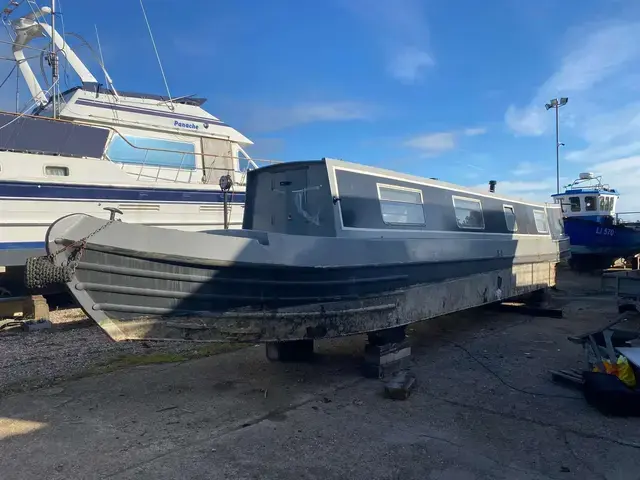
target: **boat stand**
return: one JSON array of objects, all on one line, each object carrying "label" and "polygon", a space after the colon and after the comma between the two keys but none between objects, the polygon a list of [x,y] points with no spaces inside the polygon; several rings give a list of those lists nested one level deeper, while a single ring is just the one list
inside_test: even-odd
[{"label": "boat stand", "polygon": [[[365,347],[362,369],[363,375],[368,378],[385,378],[407,367],[411,357],[411,347],[406,337],[406,326],[392,328],[368,333],[368,342]],[[268,360],[276,362],[307,362],[313,360],[314,354],[314,339],[278,342],[266,342],[265,347],[265,352]]]},{"label": "boat stand", "polygon": [[411,347],[406,337],[406,333],[405,326],[404,326],[368,333],[368,343],[365,347],[365,354],[362,369],[363,375],[368,378],[377,378],[381,379],[399,371],[407,367],[411,357]]}]

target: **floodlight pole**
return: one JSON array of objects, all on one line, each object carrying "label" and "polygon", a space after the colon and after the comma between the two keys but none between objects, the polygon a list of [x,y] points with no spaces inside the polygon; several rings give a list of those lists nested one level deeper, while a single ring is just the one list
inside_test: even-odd
[{"label": "floodlight pole", "polygon": [[562,144],[560,143],[559,138],[559,107],[566,105],[568,101],[568,97],[563,97],[559,99],[557,98],[551,100],[545,107],[548,110],[554,107],[555,111],[556,142],[556,173],[557,193],[560,194],[560,180],[559,157],[559,149]]},{"label": "floodlight pole", "polygon": [[559,149],[560,145],[559,140],[559,104],[556,100],[555,109],[555,115],[556,137],[556,170],[557,190],[557,194],[559,194],[560,186],[560,182],[559,178],[560,176],[559,161]]}]

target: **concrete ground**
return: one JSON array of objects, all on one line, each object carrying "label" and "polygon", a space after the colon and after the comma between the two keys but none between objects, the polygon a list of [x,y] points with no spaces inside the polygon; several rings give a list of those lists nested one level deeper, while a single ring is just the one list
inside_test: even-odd
[{"label": "concrete ground", "polygon": [[[361,378],[358,367],[364,339],[358,337],[318,344],[319,358],[315,364],[300,365],[269,363],[261,346],[179,363],[141,366],[62,382],[51,387],[0,397],[0,479],[334,479],[600,479],[640,479],[640,419],[606,418],[587,405],[579,392],[552,384],[547,370],[554,368],[582,368],[582,350],[565,338],[604,325],[617,314],[614,300],[584,288],[584,279],[573,278],[561,283],[553,301],[565,309],[564,319],[540,318],[482,310],[453,315],[416,326],[410,333],[415,346],[413,368],[419,385],[407,401],[385,400],[381,381]],[[470,353],[498,375],[499,379],[470,357]]]}]

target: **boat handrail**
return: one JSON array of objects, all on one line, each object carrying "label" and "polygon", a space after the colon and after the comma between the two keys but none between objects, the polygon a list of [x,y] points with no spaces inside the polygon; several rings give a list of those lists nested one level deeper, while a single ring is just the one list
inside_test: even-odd
[{"label": "boat handrail", "polygon": [[[193,172],[200,169],[200,168],[183,168],[182,164],[186,155],[190,155],[206,157],[213,157],[214,161],[218,159],[230,159],[235,162],[236,161],[247,160],[247,169],[237,169],[231,167],[218,167],[214,165],[201,167],[204,174],[202,179],[202,183],[208,183],[211,178],[211,174],[216,170],[226,171],[229,173],[240,173],[243,179],[239,182],[240,186],[245,184],[246,172],[259,167],[258,163],[263,163],[267,165],[282,163],[282,161],[263,159],[255,159],[247,155],[243,158],[239,156],[214,154],[202,152],[198,153],[186,151],[149,147],[143,147],[137,146],[131,142],[120,132],[116,128],[109,126],[104,126],[116,134],[131,147],[138,150],[145,151],[145,159],[140,166],[140,170],[136,179],[140,179],[144,168],[157,167],[156,182],[163,168],[171,172],[176,171],[175,181],[177,183],[181,170],[190,171],[190,180]],[[181,154],[181,165],[177,168],[168,166],[156,165],[145,165],[146,157],[150,151],[168,153]],[[116,161],[109,158],[105,152],[104,157],[114,163],[120,164],[124,167],[125,163]],[[80,122],[70,122],[73,123],[82,123]],[[94,126],[94,124],[87,124]],[[190,181],[184,183],[191,183]]]},{"label": "boat handrail", "polygon": [[625,221],[620,219],[620,216],[625,215],[639,215],[640,217],[640,211],[629,211],[625,212],[619,212],[615,213],[615,223],[618,224],[640,224],[640,220],[637,220],[626,222]]},{"label": "boat handrail", "polygon": [[[598,175],[590,178],[579,178],[573,181],[572,183],[565,186],[565,194],[569,189],[578,190],[586,190],[588,189],[602,191],[611,191],[609,184],[602,184],[602,176]],[[595,185],[591,184],[592,185],[577,186],[581,184],[594,181],[597,182]]]}]

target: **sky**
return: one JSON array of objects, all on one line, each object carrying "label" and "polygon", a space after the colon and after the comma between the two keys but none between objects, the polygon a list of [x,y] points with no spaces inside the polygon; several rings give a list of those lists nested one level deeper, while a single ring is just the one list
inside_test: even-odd
[{"label": "sky", "polygon": [[[326,0],[322,2],[294,0],[191,0],[143,0],[172,96],[195,94],[209,99],[204,108],[252,139],[251,156],[286,161],[331,157],[486,189],[489,180],[497,180],[497,192],[546,202],[556,188],[555,121],[553,112],[543,107],[552,97],[569,97],[569,103],[560,109],[561,185],[567,185],[585,170],[603,174],[603,180],[621,191],[620,210],[640,210],[640,99],[640,2],[629,0],[384,0]],[[167,93],[138,0],[109,0],[109,8],[97,0],[59,0],[66,32],[77,32],[94,45],[97,26],[106,65],[117,89]],[[0,104],[13,108],[15,85],[8,82],[0,93]],[[87,49],[81,46],[76,52],[98,73]]]}]

